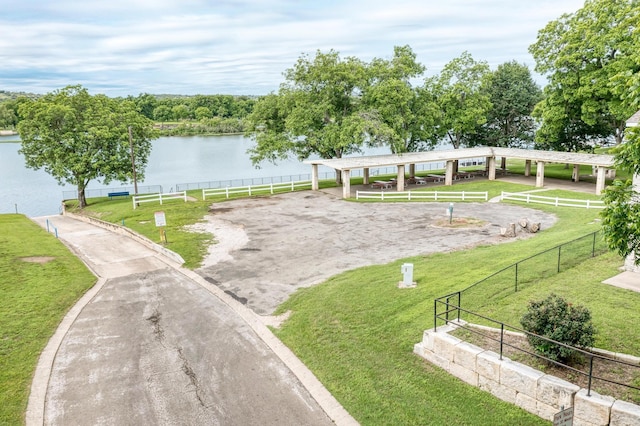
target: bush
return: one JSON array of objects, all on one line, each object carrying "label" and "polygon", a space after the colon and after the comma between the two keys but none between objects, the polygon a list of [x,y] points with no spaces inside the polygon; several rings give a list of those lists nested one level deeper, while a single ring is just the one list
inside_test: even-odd
[{"label": "bush", "polygon": [[[594,342],[595,329],[591,321],[591,312],[583,306],[573,306],[557,295],[552,294],[542,301],[530,301],[527,311],[520,320],[521,325],[527,331],[573,347],[588,348],[592,346]],[[537,353],[555,361],[567,363],[572,362],[576,353],[573,349],[562,346],[534,336],[528,335],[528,341]]]}]

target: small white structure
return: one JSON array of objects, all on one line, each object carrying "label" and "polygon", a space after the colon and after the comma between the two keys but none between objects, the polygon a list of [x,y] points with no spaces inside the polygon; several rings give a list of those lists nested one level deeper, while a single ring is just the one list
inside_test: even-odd
[{"label": "small white structure", "polygon": [[399,282],[398,287],[401,288],[412,288],[416,286],[416,282],[413,279],[413,269],[414,265],[411,263],[406,263],[401,266],[401,272],[403,275],[403,281]]}]

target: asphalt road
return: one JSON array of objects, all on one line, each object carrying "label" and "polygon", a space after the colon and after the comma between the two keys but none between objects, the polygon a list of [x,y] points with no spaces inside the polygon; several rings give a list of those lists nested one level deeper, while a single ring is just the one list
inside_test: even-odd
[{"label": "asphalt road", "polygon": [[[68,425],[303,425],[329,425],[334,423],[286,364],[233,306],[213,293],[156,253],[125,237],[66,217],[54,216],[49,218],[61,237],[101,278],[97,289],[72,322],[54,353],[51,369],[44,379],[46,390],[46,401],[30,400],[27,424]],[[42,420],[37,419],[38,404],[43,404]],[[350,424],[348,417],[336,423]]]}]

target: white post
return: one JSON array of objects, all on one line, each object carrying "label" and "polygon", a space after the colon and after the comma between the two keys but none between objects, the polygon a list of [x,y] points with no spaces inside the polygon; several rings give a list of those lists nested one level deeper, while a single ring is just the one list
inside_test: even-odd
[{"label": "white post", "polygon": [[537,164],[536,183],[536,187],[540,187],[539,188],[544,186],[544,169],[545,163],[542,161],[538,161]]}]

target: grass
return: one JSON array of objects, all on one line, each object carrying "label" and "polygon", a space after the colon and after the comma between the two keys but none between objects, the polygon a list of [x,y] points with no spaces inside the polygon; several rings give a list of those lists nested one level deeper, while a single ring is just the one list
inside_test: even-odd
[{"label": "grass", "polygon": [[[598,212],[590,210],[535,206],[540,209],[554,212],[559,218],[557,225],[541,232],[534,238],[500,245],[484,246],[471,250],[404,259],[389,264],[358,269],[341,274],[320,285],[298,291],[278,309],[277,314],[291,309],[292,315],[276,333],[312,370],[353,416],[363,425],[390,424],[458,424],[481,425],[504,424],[547,424],[540,419],[462,383],[412,354],[413,345],[421,339],[423,330],[433,327],[433,298],[459,290],[529,255],[573,239],[598,229],[597,218]],[[569,271],[543,281],[511,297],[502,299],[498,305],[485,294],[479,293],[487,301],[484,305],[491,314],[514,322],[530,298],[540,298],[555,291],[590,307],[601,330],[597,343],[605,349],[634,351],[639,344],[633,333],[640,316],[634,307],[640,302],[640,295],[600,284],[604,277],[615,275],[622,260],[612,255],[605,255],[581,265],[578,275]],[[411,290],[398,290],[400,265],[406,261],[414,263],[414,277],[419,286]],[[570,198],[575,193],[559,190],[558,195]],[[616,310],[616,321],[609,321],[611,310]],[[459,185],[479,185],[490,184],[479,182]]]},{"label": "grass", "polygon": [[[23,424],[32,377],[39,355],[67,311],[95,282],[95,278],[73,254],[54,237],[22,215],[0,215],[0,424]],[[50,261],[43,263],[23,261],[29,257],[51,257]]]}]

